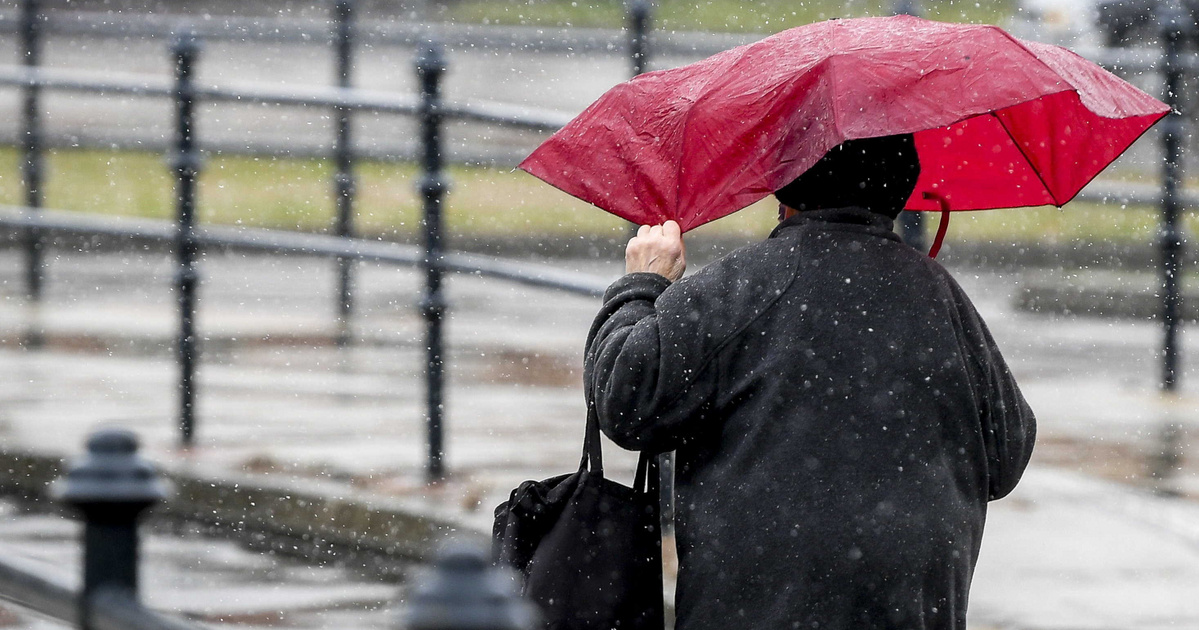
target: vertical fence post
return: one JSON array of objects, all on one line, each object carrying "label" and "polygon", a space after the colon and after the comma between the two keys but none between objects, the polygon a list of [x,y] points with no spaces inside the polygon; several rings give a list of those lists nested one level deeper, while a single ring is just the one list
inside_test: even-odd
[{"label": "vertical fence post", "polygon": [[419,111],[422,173],[418,186],[423,203],[423,218],[425,291],[419,307],[426,321],[426,405],[428,450],[427,477],[430,482],[439,480],[445,476],[443,432],[444,405],[443,400],[444,381],[443,322],[446,306],[442,288],[442,203],[448,187],[443,171],[442,120],[440,82],[447,68],[443,50],[438,42],[427,40],[421,43],[416,61],[416,72],[420,87]]},{"label": "vertical fence post", "polygon": [[[353,210],[355,191],[355,181],[353,171],[352,138],[351,134],[352,108],[338,105],[335,109],[336,126],[335,163],[336,235],[344,237],[353,236]],[[335,0],[335,12],[336,79],[338,87],[347,88],[351,86],[353,41],[353,0]],[[338,346],[346,346],[350,339],[350,319],[353,311],[352,278],[354,263],[352,259],[342,257],[337,259],[338,277],[338,302],[339,328],[337,342]]]},{"label": "vertical fence post", "polygon": [[[629,6],[628,13],[629,48],[632,65],[632,75],[635,77],[648,71],[650,51],[648,39],[652,8],[649,0],[632,0]],[[662,533],[671,534],[674,530],[674,451],[658,455],[659,473],[659,498]],[[634,222],[630,227],[630,236],[635,236],[640,227]]]},{"label": "vertical fence post", "polygon": [[1163,289],[1162,318],[1164,328],[1162,376],[1161,387],[1164,392],[1174,392],[1178,381],[1180,310],[1181,299],[1179,289],[1184,234],[1179,223],[1180,206],[1178,192],[1181,179],[1182,158],[1183,120],[1178,110],[1184,70],[1179,57],[1184,38],[1194,29],[1190,17],[1177,0],[1160,3],[1157,13],[1163,50],[1162,69],[1165,101],[1172,111],[1161,124],[1164,159],[1162,175],[1162,220],[1159,238]]},{"label": "vertical fence post", "polygon": [[919,16],[921,12],[919,0],[895,0],[892,11],[894,15],[904,15]]},{"label": "vertical fence post", "polygon": [[[42,207],[43,197],[43,176],[42,137],[40,107],[40,86],[28,84],[23,89],[22,128],[22,147],[23,153],[22,168],[25,190],[24,204],[30,214],[36,212]],[[20,24],[20,35],[23,66],[30,69],[38,69],[41,60],[42,40],[42,17],[40,13],[40,0],[23,0],[21,5]],[[40,304],[42,298],[43,270],[41,230],[34,225],[24,229],[23,242],[25,250],[26,274],[25,284],[28,302],[32,305]],[[25,340],[26,347],[35,348],[43,346],[43,338],[40,321],[32,321]]]},{"label": "vertical fence post", "polygon": [[[651,16],[651,5],[649,0],[630,0],[627,11],[627,25],[629,54],[631,63],[631,75],[635,77],[648,71],[650,52],[648,38]],[[640,226],[632,221],[629,226],[629,234],[630,238],[636,235]]]},{"label": "vertical fence post", "polygon": [[193,443],[195,418],[195,372],[198,350],[195,328],[196,295],[199,278],[196,261],[198,247],[194,230],[196,182],[201,167],[200,158],[195,142],[193,67],[199,52],[199,44],[193,35],[186,33],[177,37],[172,46],[175,68],[174,98],[176,110],[176,127],[175,146],[172,165],[176,176],[176,242],[177,286],[180,315],[177,343],[177,360],[179,368],[179,423],[182,445],[189,446]]},{"label": "vertical fence post", "polygon": [[116,590],[136,602],[138,583],[138,547],[137,519],[144,510],[167,496],[165,485],[156,476],[153,466],[137,455],[138,445],[135,435],[125,430],[108,430],[95,433],[88,439],[86,456],[69,471],[56,490],[59,500],[81,511],[84,518],[83,550],[83,578],[80,617],[83,629],[91,628],[89,605],[93,597],[103,590]]},{"label": "vertical fence post", "polygon": [[650,27],[651,7],[649,0],[632,0],[628,9],[628,16],[629,52],[632,65],[632,77],[648,72],[649,52],[648,36]]},{"label": "vertical fence post", "polygon": [[[925,234],[924,225],[924,212],[901,211],[898,217],[898,223],[899,231],[905,243],[920,252],[927,252],[929,248]],[[896,0],[892,10],[895,15],[903,15],[920,16],[920,8],[918,0]]]}]

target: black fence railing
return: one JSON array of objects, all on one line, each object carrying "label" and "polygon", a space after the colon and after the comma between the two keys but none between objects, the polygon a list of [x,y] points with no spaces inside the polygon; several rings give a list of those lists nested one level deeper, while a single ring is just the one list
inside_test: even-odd
[{"label": "black fence railing", "polygon": [[[70,14],[41,15],[38,0],[21,0],[20,12],[0,11],[0,31],[20,33],[21,65],[0,70],[0,84],[22,88],[21,170],[24,181],[24,207],[0,208],[0,225],[20,230],[25,251],[26,295],[34,303],[42,297],[47,236],[55,234],[133,238],[173,245],[176,260],[180,318],[178,336],[180,427],[183,442],[194,440],[196,425],[194,375],[201,350],[193,328],[196,294],[201,282],[194,260],[201,247],[226,247],[273,253],[298,253],[328,257],[338,265],[336,308],[340,343],[349,343],[348,324],[353,314],[353,263],[367,261],[420,268],[425,279],[421,310],[426,322],[426,415],[428,422],[428,477],[435,480],[445,474],[442,429],[444,351],[441,327],[447,305],[441,287],[445,271],[497,278],[587,296],[601,296],[607,280],[544,266],[443,250],[441,212],[447,191],[441,131],[446,120],[469,120],[542,131],[556,130],[570,118],[560,113],[494,103],[453,103],[440,98],[440,80],[446,69],[445,55],[429,36],[434,31],[462,46],[476,42],[535,50],[580,50],[628,53],[634,74],[646,71],[650,44],[669,42],[669,35],[650,33],[648,2],[635,0],[630,6],[627,40],[615,41],[608,32],[574,32],[586,43],[563,43],[542,29],[511,29],[501,34],[454,27],[355,27],[351,0],[335,0],[330,28],[276,18],[228,19],[219,24],[189,23],[177,17]],[[202,166],[193,112],[199,102],[246,102],[329,108],[335,114],[334,193],[337,208],[333,235],[196,225],[195,183]],[[176,115],[172,167],[176,175],[177,214],[175,222],[104,218],[43,208],[41,96],[46,89],[173,99]],[[80,508],[86,520],[83,589],[7,554],[0,561],[0,596],[72,624],[93,628],[192,629],[192,625],[145,610],[137,600],[137,516],[161,495],[136,456],[136,443],[125,433],[95,435],[89,444],[90,458],[72,472],[60,496]],[[421,247],[354,238],[352,116],[363,111],[419,117],[423,243]],[[1179,276],[1185,236],[1179,222],[1182,209],[1199,203],[1199,194],[1181,189],[1184,119],[1175,112],[1162,124],[1163,170],[1161,186],[1092,185],[1079,198],[1100,201],[1161,205],[1163,219],[1159,242],[1162,254],[1163,390],[1177,388]],[[316,42],[335,46],[337,60],[334,86],[199,85],[191,78],[206,38]],[[42,37],[47,33],[171,37],[175,80],[40,68]],[[1182,43],[1193,36],[1194,25],[1175,0],[1160,5],[1161,50],[1100,51],[1088,55],[1108,66],[1134,72],[1155,70],[1164,78],[1166,102],[1177,111],[1184,72],[1199,70],[1196,55],[1182,52]],[[384,41],[419,46],[416,68],[420,95],[403,95],[352,88],[349,76],[355,42]],[[476,554],[458,552],[441,565],[443,580],[415,590],[411,605],[437,612],[430,619],[471,610],[472,593],[484,593],[486,562]],[[494,627],[527,628],[527,614],[515,600],[501,600]],[[678,49],[696,53],[717,52],[741,41],[714,36],[709,45]],[[42,343],[36,325],[26,341],[31,347]],[[422,629],[422,616],[413,613],[406,627]],[[437,584],[479,586],[439,590]],[[121,472],[140,471],[133,482]]]},{"label": "black fence railing", "polygon": [[[353,220],[354,214],[355,180],[353,170],[352,135],[352,109],[344,106],[335,106],[335,143],[333,151],[336,172],[334,176],[335,220],[335,235],[349,237],[354,234]],[[342,89],[350,89],[352,80],[353,34],[353,19],[354,3],[350,0],[336,0],[334,5],[335,25],[334,45],[336,53],[335,84]],[[338,257],[338,312],[339,332],[336,343],[344,348],[350,341],[350,320],[353,309],[352,278],[353,260]]]},{"label": "black fence railing", "polygon": [[[167,497],[169,490],[151,464],[139,456],[135,434],[122,430],[102,430],[89,437],[86,454],[52,488],[58,500],[82,516],[82,579],[79,588],[66,576],[0,548],[0,598],[83,630],[200,630],[201,626],[145,608],[139,598],[140,539],[137,522],[146,511]],[[391,626],[403,630],[478,630],[482,629],[533,630],[536,615],[532,605],[515,595],[514,582],[499,577],[483,550],[455,545],[444,550],[424,579],[410,590],[407,604]]]},{"label": "black fence railing", "polygon": [[[332,27],[337,21],[335,14],[327,22],[309,17],[212,15],[208,20],[185,14],[152,14],[72,9],[48,12],[41,20],[48,35],[118,39],[158,39],[167,41],[178,32],[189,30],[202,40],[259,43],[285,43],[323,46],[333,44],[338,36]],[[454,50],[463,49],[622,56],[627,55],[628,34],[615,29],[508,25],[463,24],[393,19],[356,20],[354,42],[366,46],[394,46],[413,47],[432,36]],[[752,34],[657,32],[649,33],[647,40],[658,54],[687,55],[708,55],[755,40]],[[21,11],[0,9],[0,34],[17,32],[21,27]]]},{"label": "black fence railing", "polygon": [[[171,46],[174,81],[152,77],[45,69],[37,65],[45,27],[38,0],[22,0],[20,21],[25,64],[0,70],[0,84],[23,88],[23,170],[26,192],[26,208],[0,218],[0,224],[21,228],[26,256],[26,295],[31,302],[40,301],[44,279],[44,231],[51,230],[136,237],[161,237],[162,224],[133,231],[127,223],[111,222],[101,225],[62,213],[46,216],[41,210],[41,92],[51,90],[172,99],[175,115],[171,164],[175,177],[176,218],[168,238],[176,258],[176,291],[180,309],[175,353],[178,366],[178,424],[183,445],[192,444],[197,429],[196,372],[201,350],[195,328],[195,314],[201,281],[196,261],[200,247],[221,242],[267,252],[300,251],[334,257],[339,281],[335,303],[339,344],[348,343],[352,314],[353,263],[366,259],[421,267],[426,279],[420,310],[426,321],[426,410],[428,451],[427,474],[431,480],[444,476],[444,360],[443,321],[447,305],[440,285],[445,271],[467,272],[592,296],[602,293],[604,281],[487,257],[446,253],[443,246],[442,204],[448,188],[443,170],[445,150],[441,132],[447,120],[467,120],[540,131],[556,130],[570,118],[560,113],[488,102],[446,102],[441,96],[441,81],[447,67],[440,43],[429,40],[420,44],[415,69],[421,92],[415,96],[350,88],[354,28],[352,0],[334,0],[332,36],[337,60],[335,86],[271,88],[259,85],[202,85],[193,79],[202,49],[200,40],[192,30],[175,34]],[[330,108],[335,116],[334,172],[335,237],[202,230],[196,226],[196,183],[203,166],[195,117],[196,104],[214,102],[267,103],[277,105]],[[416,253],[400,246],[381,248],[353,238],[353,153],[351,147],[351,117],[358,111],[413,116],[419,121],[423,249]],[[649,56],[644,27],[648,22],[648,6],[640,3],[632,13],[636,17],[630,49],[635,70],[644,70]],[[30,346],[41,345],[41,330],[33,325],[25,341]]]},{"label": "black fence railing", "polygon": [[[429,449],[427,468],[430,480],[444,475],[442,431],[444,353],[441,322],[446,308],[440,281],[445,270],[475,272],[594,296],[603,281],[536,272],[512,263],[451,254],[442,250],[441,208],[448,188],[442,171],[445,154],[441,130],[447,120],[473,120],[522,129],[555,130],[570,118],[559,113],[487,102],[448,102],[441,98],[440,81],[447,64],[438,44],[427,39],[418,50],[416,72],[421,92],[414,96],[347,88],[350,38],[355,32],[349,0],[337,0],[328,42],[336,42],[340,59],[336,86],[200,85],[191,78],[200,53],[199,40],[192,32],[177,37],[172,49],[175,81],[127,75],[101,74],[36,67],[45,25],[35,0],[22,0],[24,66],[0,68],[0,85],[22,87],[25,96],[23,145],[26,206],[21,217],[4,217],[1,221],[22,227],[26,254],[26,292],[32,302],[40,298],[43,280],[43,230],[72,222],[63,214],[48,222],[40,213],[42,191],[39,95],[46,89],[173,99],[177,116],[172,164],[176,173],[177,220],[172,234],[176,257],[180,320],[177,343],[179,367],[179,423],[184,444],[192,441],[196,423],[194,373],[200,350],[193,327],[196,293],[201,283],[194,263],[196,248],[218,232],[201,232],[195,225],[195,180],[201,168],[198,147],[199,134],[192,116],[196,103],[223,102],[329,107],[339,119],[334,184],[339,206],[334,231],[343,242],[339,247],[323,242],[312,252],[335,257],[340,279],[334,310],[343,331],[352,317],[352,264],[373,249],[352,238],[352,155],[349,150],[348,116],[363,111],[418,117],[421,173],[418,185],[423,207],[422,232],[425,245],[414,262],[394,249],[377,259],[421,266],[426,276],[420,310],[426,321],[427,367],[426,394]],[[1166,159],[1162,187],[1114,185],[1089,187],[1079,198],[1102,201],[1137,201],[1159,203],[1163,209],[1162,252],[1163,390],[1176,388],[1179,262],[1185,240],[1178,218],[1181,207],[1195,203],[1196,194],[1179,189],[1184,118],[1176,114],[1168,117],[1161,134]],[[1162,49],[1153,61],[1168,85],[1166,100],[1177,109],[1180,78],[1192,60],[1181,52],[1180,42],[1188,37],[1189,17],[1171,2],[1162,5]],[[633,73],[646,69],[650,37],[648,5],[641,1],[631,3],[628,47]],[[303,237],[257,234],[271,244],[255,248],[263,251],[295,251]],[[31,346],[39,343],[36,326],[27,340]],[[83,222],[70,228],[79,233],[92,223]],[[118,233],[121,227],[113,224],[105,229]]]},{"label": "black fence railing", "polygon": [[1164,96],[1166,102],[1174,112],[1163,121],[1162,138],[1164,158],[1162,165],[1162,220],[1159,239],[1161,252],[1163,341],[1161,387],[1166,393],[1177,390],[1179,355],[1179,337],[1181,296],[1179,288],[1185,235],[1179,222],[1180,208],[1179,190],[1182,179],[1182,148],[1184,137],[1184,119],[1178,112],[1184,72],[1179,59],[1183,44],[1195,37],[1195,27],[1190,14],[1177,1],[1159,3],[1157,14],[1163,48],[1160,71],[1164,79]]}]

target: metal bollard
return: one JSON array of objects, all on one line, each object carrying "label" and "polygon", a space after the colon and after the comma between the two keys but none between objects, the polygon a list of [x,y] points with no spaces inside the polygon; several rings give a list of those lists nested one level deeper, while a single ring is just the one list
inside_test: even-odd
[{"label": "metal bollard", "polygon": [[448,186],[443,170],[442,121],[440,82],[448,67],[441,45],[433,41],[426,41],[421,44],[416,61],[416,71],[421,91],[419,110],[422,163],[422,174],[418,186],[423,203],[423,212],[425,292],[420,303],[420,309],[426,321],[426,395],[428,456],[427,479],[432,483],[445,477],[443,430],[444,406],[443,401],[444,381],[443,326],[446,304],[442,288],[442,271],[440,264],[443,253],[442,236],[443,228],[442,205]]},{"label": "metal bollard", "polygon": [[518,596],[515,578],[492,566],[485,552],[474,547],[454,546],[439,555],[429,575],[412,589],[408,607],[400,618],[398,628],[408,630],[531,630],[539,620],[536,609]]},{"label": "metal bollard", "polygon": [[[353,235],[353,209],[355,193],[355,181],[353,170],[352,137],[352,108],[343,106],[334,107],[336,129],[335,154],[336,172],[334,179],[334,191],[336,203],[336,217],[335,234],[346,237]],[[335,32],[334,37],[337,61],[335,77],[338,87],[347,88],[351,86],[353,42],[353,0],[336,0],[334,7],[335,19]],[[354,260],[340,256],[337,260],[338,278],[338,328],[337,346],[346,346],[350,340],[349,322],[353,309],[353,297],[352,293]]]},{"label": "metal bollard", "polygon": [[1177,420],[1169,419],[1160,427],[1156,440],[1156,449],[1151,451],[1148,457],[1148,471],[1154,493],[1163,496],[1177,498],[1182,496],[1174,480],[1184,459],[1183,427]]},{"label": "metal bollard", "polygon": [[195,131],[193,69],[200,46],[192,34],[181,34],[174,42],[171,49],[175,68],[174,100],[176,109],[176,135],[172,167],[176,175],[176,234],[177,296],[180,309],[180,323],[177,339],[177,362],[179,366],[179,425],[182,445],[186,447],[193,443],[195,426],[195,372],[199,353],[195,328],[196,295],[199,281],[197,263],[198,245],[194,229],[196,182],[201,169],[201,158],[195,143]]},{"label": "metal bollard", "polygon": [[[36,85],[26,85],[23,89],[22,130],[22,172],[25,189],[24,205],[29,213],[36,213],[43,205],[43,162],[40,102],[41,88]],[[35,69],[40,66],[42,46],[42,27],[43,17],[40,10],[40,0],[23,0],[21,5],[20,24],[20,35],[23,67]],[[30,304],[36,305],[41,302],[43,291],[44,270],[42,234],[39,228],[31,226],[25,229],[23,235],[26,269],[26,295]],[[40,322],[34,321],[26,334],[25,346],[29,348],[40,348],[44,343]]]},{"label": "metal bollard", "polygon": [[1182,160],[1183,118],[1178,110],[1184,70],[1179,58],[1182,45],[1186,39],[1193,36],[1195,27],[1190,15],[1177,0],[1160,3],[1156,16],[1161,27],[1161,39],[1163,47],[1162,72],[1165,85],[1164,101],[1173,111],[1161,123],[1164,158],[1162,176],[1162,219],[1159,240],[1161,253],[1162,291],[1162,320],[1164,328],[1162,376],[1161,387],[1164,392],[1172,392],[1177,388],[1179,356],[1180,303],[1179,284],[1185,236],[1179,221],[1180,209],[1179,189],[1182,173]]},{"label": "metal bollard", "polygon": [[168,489],[157,476],[152,465],[137,455],[138,445],[135,435],[126,430],[105,430],[94,433],[87,442],[87,454],[56,485],[56,498],[80,511],[84,519],[83,591],[80,600],[80,617],[84,629],[91,627],[89,605],[93,596],[100,592],[114,589],[133,601],[137,600],[138,578],[138,517],[150,506],[166,498]]}]

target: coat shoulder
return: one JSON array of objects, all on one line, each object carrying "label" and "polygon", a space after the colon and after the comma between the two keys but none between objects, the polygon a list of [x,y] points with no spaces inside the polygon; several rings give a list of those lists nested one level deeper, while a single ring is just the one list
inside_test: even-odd
[{"label": "coat shoulder", "polygon": [[658,299],[656,307],[659,318],[668,318],[675,325],[669,328],[674,334],[704,337],[712,348],[733,338],[769,309],[786,291],[795,278],[799,263],[797,244],[771,239],[741,248],[712,263],[695,273],[671,285]]}]

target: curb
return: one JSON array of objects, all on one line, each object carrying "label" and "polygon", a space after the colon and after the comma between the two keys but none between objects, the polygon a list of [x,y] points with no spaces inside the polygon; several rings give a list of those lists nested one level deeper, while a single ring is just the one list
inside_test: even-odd
[{"label": "curb", "polygon": [[[1070,278],[1052,277],[1034,277],[1024,280],[1013,300],[1014,306],[1021,311],[1039,314],[1075,315],[1155,321],[1161,319],[1162,301],[1160,289],[1149,274],[1142,272],[1119,277],[1103,273],[1074,276]],[[1180,292],[1181,302],[1179,314],[1182,322],[1199,322],[1199,289],[1183,286]]]},{"label": "curb", "polygon": [[[352,492],[333,484],[304,480],[305,491],[258,476],[210,473],[190,467],[157,464],[164,477],[175,487],[171,498],[153,509],[153,515],[195,523],[279,552],[314,559],[397,565],[402,568],[407,563],[428,561],[448,537],[486,545],[490,539],[489,533],[436,508],[414,506],[401,499]],[[63,458],[0,446],[0,494],[16,496],[39,503],[52,501],[49,488],[65,468]]]}]

